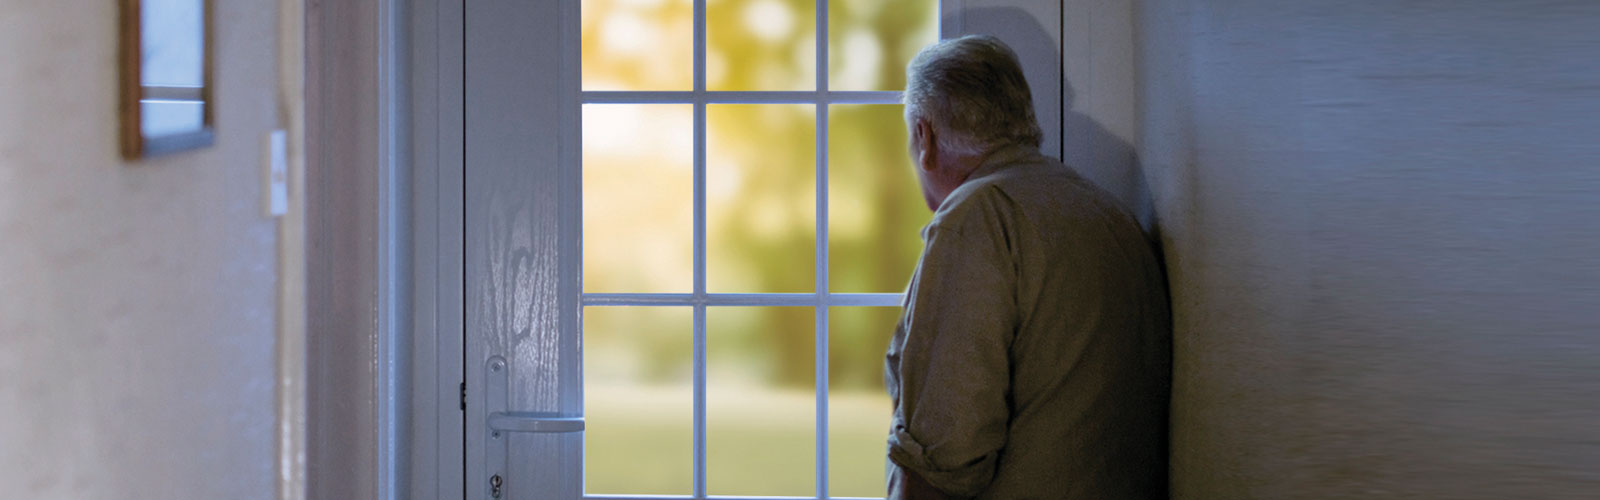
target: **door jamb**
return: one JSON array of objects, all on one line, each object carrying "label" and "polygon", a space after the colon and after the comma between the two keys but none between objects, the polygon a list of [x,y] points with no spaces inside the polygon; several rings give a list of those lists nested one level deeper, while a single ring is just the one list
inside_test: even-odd
[{"label": "door jamb", "polygon": [[465,415],[462,409],[464,376],[464,274],[464,1],[455,0],[392,0],[409,8],[409,14],[395,25],[408,36],[409,53],[400,56],[409,66],[388,75],[408,87],[394,103],[405,106],[411,120],[408,155],[411,237],[409,242],[412,321],[409,342],[409,367],[394,374],[409,377],[411,385],[399,388],[411,401],[402,411],[411,425],[401,438],[407,442],[403,480],[411,497],[434,499],[465,498],[464,457]]}]

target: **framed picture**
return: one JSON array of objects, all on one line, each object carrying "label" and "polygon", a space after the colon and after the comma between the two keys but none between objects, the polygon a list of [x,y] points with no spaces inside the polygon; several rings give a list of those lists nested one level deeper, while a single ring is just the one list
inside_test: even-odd
[{"label": "framed picture", "polygon": [[120,67],[120,103],[121,151],[126,159],[135,159],[207,147],[214,142],[212,88],[212,23],[209,0],[119,0],[121,4]]}]

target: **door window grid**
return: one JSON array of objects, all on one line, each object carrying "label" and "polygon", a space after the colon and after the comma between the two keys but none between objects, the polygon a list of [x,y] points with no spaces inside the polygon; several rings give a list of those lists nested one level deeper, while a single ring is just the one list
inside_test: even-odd
[{"label": "door window grid", "polygon": [[[829,91],[829,0],[816,1],[815,90],[803,91],[706,91],[706,0],[694,0],[693,91],[581,91],[581,104],[693,104],[693,293],[580,293],[580,306],[686,306],[693,307],[693,499],[709,498],[706,483],[706,312],[708,307],[773,306],[809,306],[815,308],[815,498],[830,498],[828,484],[828,400],[829,308],[851,306],[900,306],[902,297],[899,293],[832,293],[829,288],[829,216],[828,148],[829,106],[836,104],[900,104],[900,91]],[[709,104],[810,104],[815,106],[815,287],[812,293],[708,293],[706,285],[706,109]],[[658,496],[586,494],[585,498],[654,498]],[[666,495],[659,498],[685,498],[677,495]],[[581,172],[582,163],[571,167]],[[719,495],[713,498],[738,498]]]}]

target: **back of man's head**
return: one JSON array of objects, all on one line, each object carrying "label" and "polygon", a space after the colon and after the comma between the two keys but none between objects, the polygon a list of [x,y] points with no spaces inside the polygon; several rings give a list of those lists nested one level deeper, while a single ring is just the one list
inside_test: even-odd
[{"label": "back of man's head", "polygon": [[939,148],[956,153],[982,155],[1004,146],[1015,145],[1040,146],[1042,134],[1035,117],[1030,91],[1015,53],[997,38],[986,35],[970,35],[964,37],[940,41],[921,50],[907,66],[907,90],[903,97],[907,119],[912,122],[919,118],[928,120],[938,134]]}]

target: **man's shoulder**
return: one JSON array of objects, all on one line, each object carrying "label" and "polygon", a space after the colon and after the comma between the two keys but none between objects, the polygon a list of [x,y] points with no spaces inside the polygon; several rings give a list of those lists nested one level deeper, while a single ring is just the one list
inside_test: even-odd
[{"label": "man's shoulder", "polygon": [[987,176],[983,178],[969,180],[950,193],[931,218],[929,227],[936,230],[965,232],[1004,216],[1013,209],[1011,200],[1003,186],[999,184],[993,176]]},{"label": "man's shoulder", "polygon": [[1081,231],[1114,228],[1117,233],[1143,233],[1135,217],[1112,195],[1058,160],[1043,155],[987,171],[970,179],[951,194],[937,212],[928,227],[934,231],[972,232],[994,230],[1005,232],[1008,238],[1022,236],[1014,231],[1026,227],[1060,236],[1075,235]]},{"label": "man's shoulder", "polygon": [[1085,185],[1084,179],[1058,160],[1040,155],[985,169],[975,174],[950,194],[934,215],[935,222],[946,220],[959,220],[983,214],[1004,215],[1051,198],[1070,196],[1091,186]]}]

